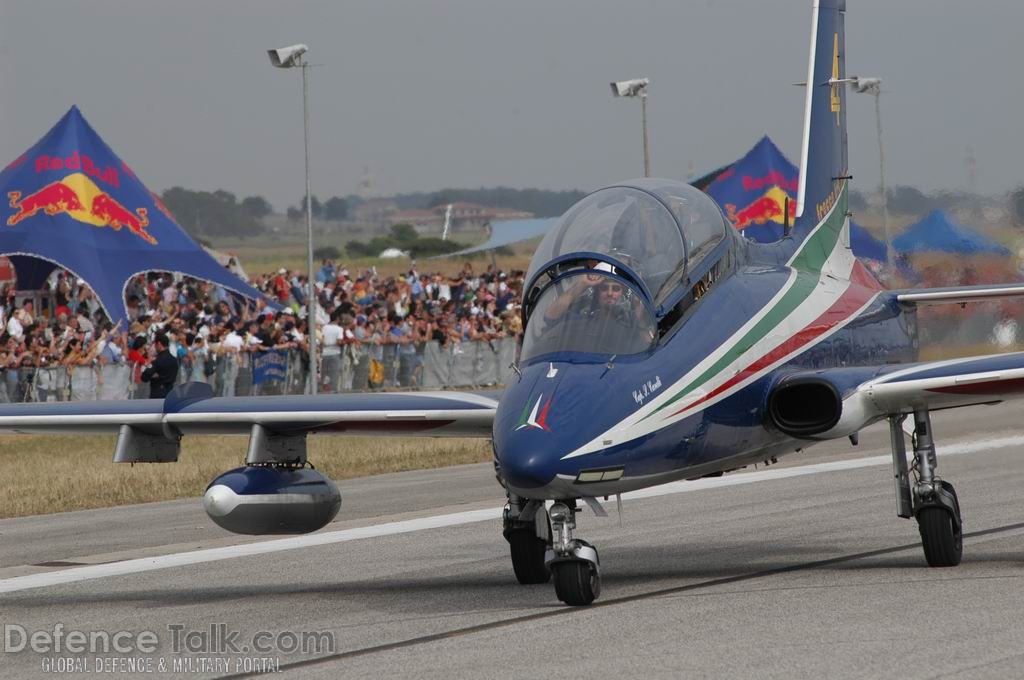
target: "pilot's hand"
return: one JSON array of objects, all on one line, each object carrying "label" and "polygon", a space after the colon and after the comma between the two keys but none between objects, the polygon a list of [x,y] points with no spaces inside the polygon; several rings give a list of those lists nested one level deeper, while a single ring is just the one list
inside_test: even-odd
[{"label": "pilot's hand", "polygon": [[589,291],[593,291],[594,287],[600,282],[600,275],[585,274],[584,276],[578,278],[570,290],[572,298],[574,298]]}]

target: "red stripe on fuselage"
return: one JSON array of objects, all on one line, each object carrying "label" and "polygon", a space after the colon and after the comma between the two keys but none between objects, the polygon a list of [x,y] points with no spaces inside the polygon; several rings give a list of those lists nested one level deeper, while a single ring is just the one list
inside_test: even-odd
[{"label": "red stripe on fuselage", "polygon": [[877,291],[883,290],[884,288],[862,262],[859,259],[855,261],[854,267],[851,273],[851,282],[860,283],[865,287]]},{"label": "red stripe on fuselage", "polygon": [[841,297],[826,311],[800,331],[748,366],[732,378],[694,403],[686,406],[666,417],[673,417],[697,406],[741,382],[767,366],[808,344],[842,322],[859,309],[881,290],[880,285],[863,265],[857,260],[851,272],[851,284]]}]

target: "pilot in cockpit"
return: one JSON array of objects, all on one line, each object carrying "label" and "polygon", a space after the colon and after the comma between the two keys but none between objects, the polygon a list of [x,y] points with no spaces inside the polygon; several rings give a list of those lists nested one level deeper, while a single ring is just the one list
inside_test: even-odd
[{"label": "pilot in cockpit", "polygon": [[597,286],[597,303],[595,307],[595,314],[603,315],[609,319],[628,323],[631,306],[626,300],[624,285],[612,279],[604,279]]},{"label": "pilot in cockpit", "polygon": [[[551,304],[544,311],[545,321],[553,322],[570,317],[584,317],[599,324],[608,321],[615,321],[624,325],[631,325],[634,315],[634,305],[630,293],[620,281],[599,274],[584,274],[569,280],[567,286]],[[597,271],[612,271],[610,265],[590,261],[589,266]]]},{"label": "pilot in cockpit", "polygon": [[[549,323],[563,319],[570,310],[576,311],[582,307],[583,302],[592,298],[592,294],[589,289],[600,278],[589,274],[576,278],[571,284],[559,291],[557,297],[544,311],[544,320]],[[593,283],[589,279],[594,279]]]},{"label": "pilot in cockpit", "polygon": [[531,263],[529,278],[538,282],[530,292],[522,356],[537,357],[549,352],[570,351],[624,355],[648,350],[657,339],[658,323],[653,310],[684,283],[688,270],[705,266],[701,259],[726,236],[726,221],[712,200],[691,186],[659,180],[645,181],[642,187],[618,186],[596,191],[571,210],[546,234]]}]

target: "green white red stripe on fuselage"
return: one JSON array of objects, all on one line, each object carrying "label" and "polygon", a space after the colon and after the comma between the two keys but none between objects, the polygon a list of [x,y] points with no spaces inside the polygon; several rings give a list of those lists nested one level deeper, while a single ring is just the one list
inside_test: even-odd
[{"label": "green white red stripe on fuselage", "polygon": [[723,343],[667,388],[663,394],[590,441],[562,458],[567,459],[604,450],[610,441],[618,445],[670,426],[721,401],[839,331],[860,315],[877,297],[880,288],[849,248],[846,190],[845,183],[841,195],[819,224],[814,228],[787,263],[789,277],[777,294]]}]

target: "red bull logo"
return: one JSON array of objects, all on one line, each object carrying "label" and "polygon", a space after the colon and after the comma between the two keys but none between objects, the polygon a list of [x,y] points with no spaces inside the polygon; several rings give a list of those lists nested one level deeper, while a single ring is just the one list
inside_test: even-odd
[{"label": "red bull logo", "polygon": [[756,177],[748,175],[742,176],[741,180],[744,191],[752,191],[762,189],[766,187],[777,186],[789,192],[796,192],[798,189],[798,178],[794,176],[793,178],[787,178],[781,171],[773,170],[761,177]]},{"label": "red bull logo", "polygon": [[8,226],[14,226],[24,220],[34,216],[41,211],[50,216],[65,214],[73,219],[98,227],[109,227],[117,231],[124,228],[152,245],[157,245],[157,240],[145,230],[149,223],[146,208],[136,208],[134,213],[104,192],[84,173],[74,173],[58,181],[50,183],[37,191],[23,197],[20,191],[12,191],[8,193],[10,207],[17,211],[7,219]]},{"label": "red bull logo", "polygon": [[116,187],[120,186],[119,174],[115,168],[109,166],[102,169],[97,165],[90,156],[75,151],[68,157],[41,155],[34,159],[35,172],[39,173],[47,171],[64,170],[82,171],[87,177],[92,177]]},{"label": "red bull logo", "polygon": [[9,192],[10,206],[19,210],[8,219],[8,225],[13,226],[25,219],[33,216],[42,210],[48,215],[52,216],[62,212],[78,211],[84,209],[76,193],[68,186],[59,181],[52,183],[33,193],[21,200],[21,192],[15,191]]},{"label": "red bull logo", "polygon": [[[788,194],[777,186],[773,186],[770,190],[750,204],[738,211],[735,204],[725,204],[728,219],[733,222],[736,228],[742,229],[753,224],[764,224],[770,221],[783,224],[784,208]],[[796,200],[789,200],[789,216],[791,224],[796,214]]]}]

